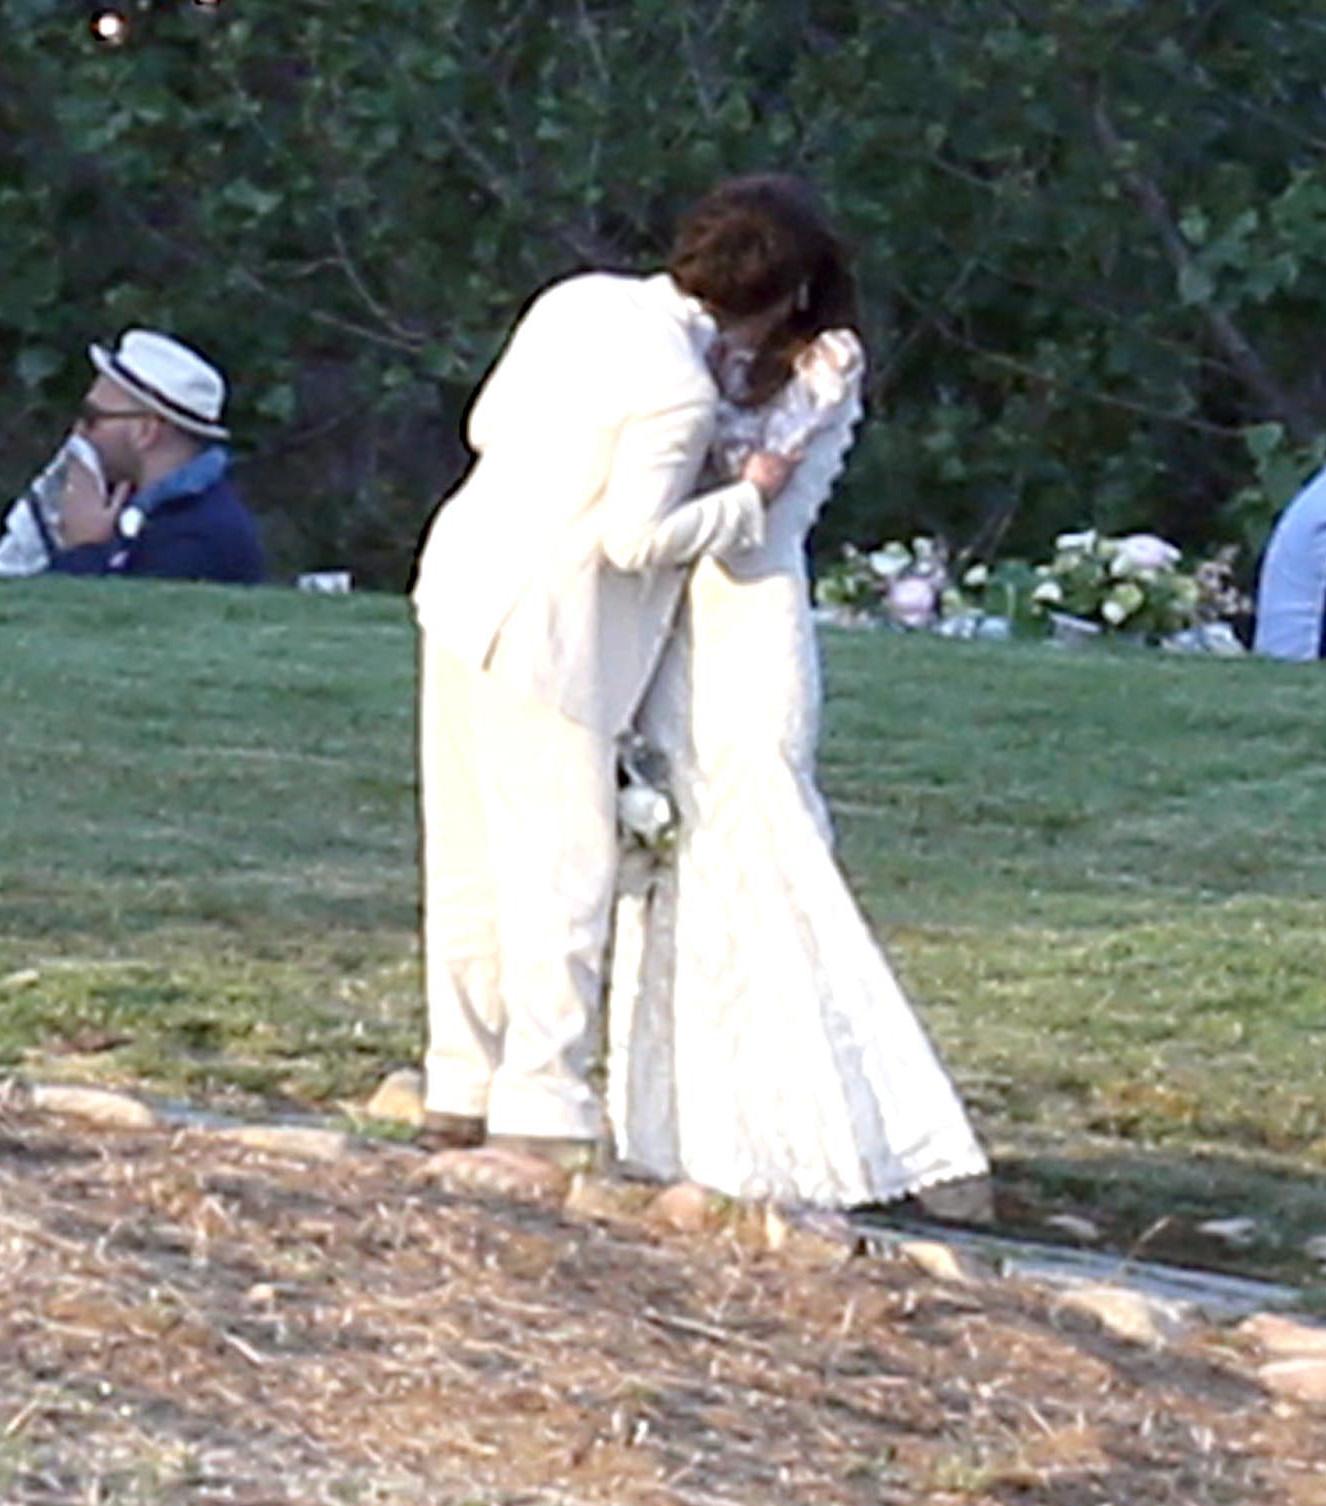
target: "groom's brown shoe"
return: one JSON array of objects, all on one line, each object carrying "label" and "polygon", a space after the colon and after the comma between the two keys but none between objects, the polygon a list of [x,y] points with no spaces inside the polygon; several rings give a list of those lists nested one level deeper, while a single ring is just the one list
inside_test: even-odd
[{"label": "groom's brown shoe", "polygon": [[563,1170],[572,1172],[593,1170],[597,1166],[600,1154],[599,1142],[589,1139],[498,1134],[489,1136],[486,1143],[488,1148],[549,1162]]},{"label": "groom's brown shoe", "polygon": [[429,1153],[450,1149],[474,1149],[484,1144],[486,1129],[483,1117],[462,1115],[427,1110],[422,1125],[412,1142],[416,1147]]}]

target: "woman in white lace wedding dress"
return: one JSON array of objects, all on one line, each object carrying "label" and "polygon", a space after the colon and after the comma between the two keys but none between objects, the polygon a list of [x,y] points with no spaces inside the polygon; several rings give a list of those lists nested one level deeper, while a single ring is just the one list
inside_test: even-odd
[{"label": "woman in white lace wedding dress", "polygon": [[[685,1177],[729,1194],[829,1207],[886,1201],[942,1183],[987,1174],[988,1168],[956,1094],[834,862],[829,823],[813,774],[820,702],[819,668],[805,564],[805,539],[843,464],[861,408],[862,351],[854,333],[842,329],[823,332],[799,354],[790,380],[760,408],[722,402],[712,462],[716,481],[732,477],[756,448],[804,456],[767,514],[767,536],[760,548],[695,565],[677,631],[641,714],[640,731],[667,756],[680,821],[675,855],[620,906],[610,1003],[609,1101],[617,1152],[626,1161],[662,1177]],[[738,355],[717,370],[723,391],[740,397],[745,367]]]}]

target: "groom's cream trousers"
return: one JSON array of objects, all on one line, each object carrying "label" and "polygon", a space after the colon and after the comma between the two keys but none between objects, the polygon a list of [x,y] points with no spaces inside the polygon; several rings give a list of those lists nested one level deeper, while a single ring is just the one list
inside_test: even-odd
[{"label": "groom's cream trousers", "polygon": [[615,755],[611,740],[514,691],[508,680],[467,666],[427,639],[421,641],[420,734],[424,891],[424,943],[430,1043],[425,1060],[428,1109],[487,1118],[489,1133],[593,1139],[600,1131],[600,1108],[587,1078],[597,1046],[601,986],[615,868]]}]

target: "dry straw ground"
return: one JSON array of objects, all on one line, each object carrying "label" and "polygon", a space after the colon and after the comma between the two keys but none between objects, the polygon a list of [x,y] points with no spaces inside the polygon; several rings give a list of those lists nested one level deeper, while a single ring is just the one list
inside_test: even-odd
[{"label": "dry straw ground", "polygon": [[1255,1358],[1236,1334],[1207,1330],[1157,1352],[1112,1340],[1032,1287],[946,1288],[912,1270],[798,1233],[771,1250],[766,1218],[738,1207],[693,1234],[657,1226],[620,1187],[582,1185],[578,1207],[452,1193],[424,1175],[427,1158],[405,1145],[364,1144],[322,1167],[299,1163],[188,1131],[94,1129],[37,1117],[12,1094],[0,1114],[0,1495],[6,1506],[312,1506],[319,1502],[414,1506],[719,1506],[723,1503],[868,1506],[1102,1506],[1326,1503],[1326,1415],[1269,1398],[1254,1381]]},{"label": "dry straw ground", "polygon": [[[1251,1342],[1230,1331],[1190,1332],[1158,1352],[1121,1344],[1032,1287],[945,1288],[911,1269],[800,1240],[772,1252],[761,1216],[738,1209],[692,1235],[656,1228],[605,1187],[584,1187],[579,1210],[447,1192],[404,1145],[360,1146],[331,1164],[296,1164],[193,1132],[90,1129],[34,1117],[15,1100],[0,1109],[0,1506],[569,1506],[822,1506],[1106,1506],[1326,1506],[1326,1416],[1266,1395]],[[1035,1232],[1050,1209],[1087,1215],[1124,1251],[1161,1225],[1248,1214],[1261,1230],[1247,1269],[1321,1285],[1304,1243],[1326,1227],[1320,1171],[1326,1151],[1322,682],[1265,665],[1176,664],[1137,653],[1081,661],[1014,646],[862,639],[831,640],[826,781],[842,823],[847,868],[934,1029]],[[400,602],[181,589],[102,591],[59,582],[3,597],[0,871],[0,1070],[128,1085],[238,1112],[328,1112],[419,1052],[410,637]]]}]

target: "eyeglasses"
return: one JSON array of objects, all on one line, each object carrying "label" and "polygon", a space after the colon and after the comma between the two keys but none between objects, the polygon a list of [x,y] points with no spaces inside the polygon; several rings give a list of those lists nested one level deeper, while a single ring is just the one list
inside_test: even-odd
[{"label": "eyeglasses", "polygon": [[105,408],[89,400],[84,400],[79,406],[79,420],[85,427],[91,427],[100,422],[115,419],[129,419],[150,416],[143,409],[121,410]]}]

